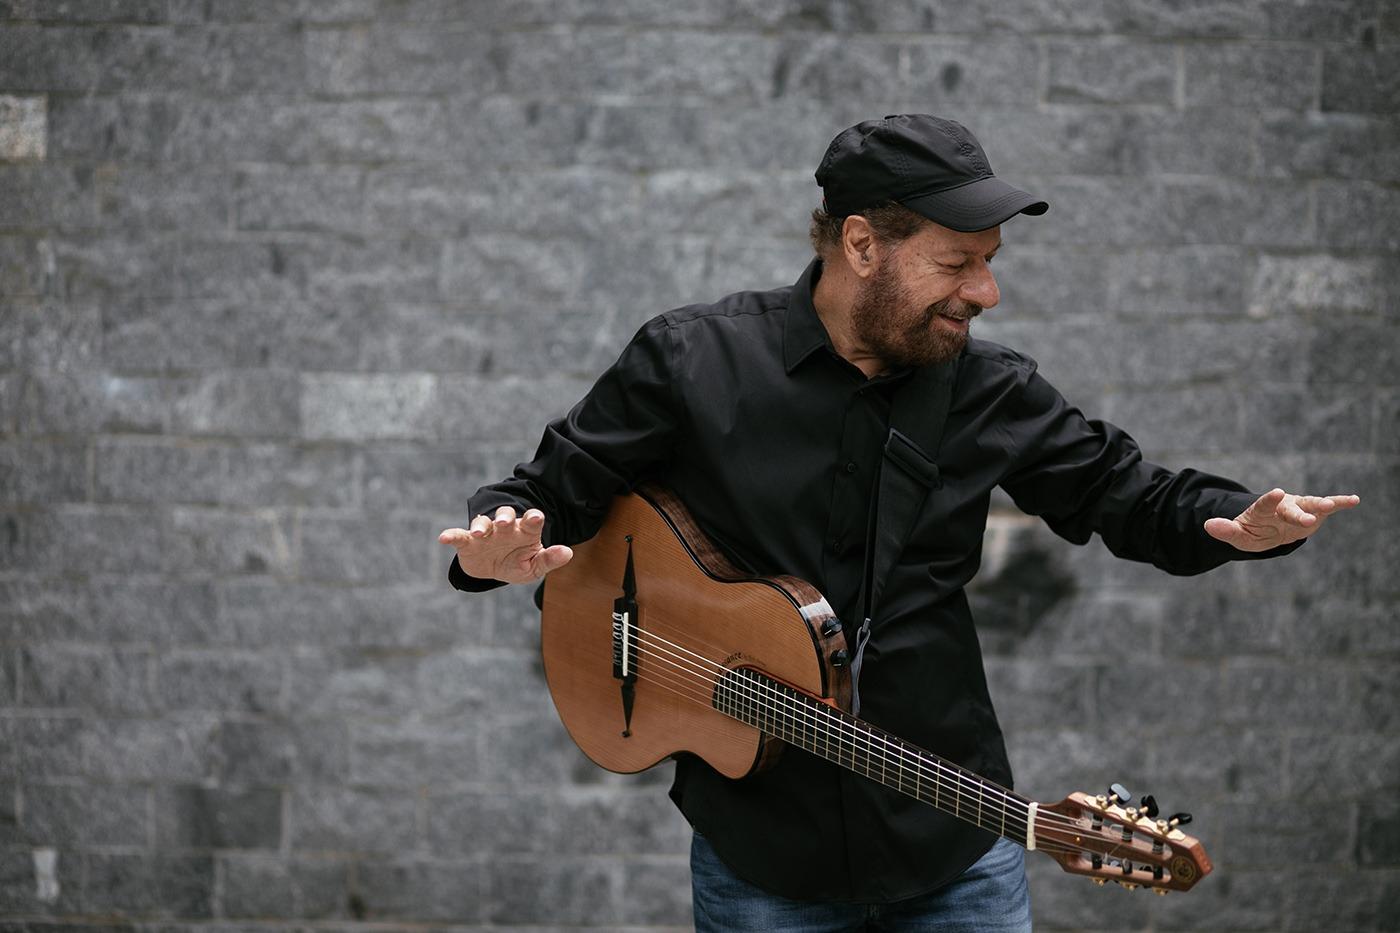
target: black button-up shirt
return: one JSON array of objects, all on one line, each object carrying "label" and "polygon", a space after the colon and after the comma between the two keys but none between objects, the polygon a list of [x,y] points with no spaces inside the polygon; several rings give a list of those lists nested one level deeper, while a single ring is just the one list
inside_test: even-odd
[{"label": "black button-up shirt", "polygon": [[[656,480],[675,491],[710,537],[741,566],[761,575],[794,574],[821,589],[842,619],[857,621],[870,503],[888,430],[892,394],[908,379],[909,371],[869,379],[835,352],[811,302],[821,263],[814,261],[793,288],[733,294],[714,304],[676,309],[647,323],[579,404],[547,428],[534,459],[470,498],[470,515],[491,514],[502,504],[546,512],[546,544],[579,542],[595,534],[611,498],[644,480]],[[1082,544],[1096,531],[1113,553],[1179,574],[1198,573],[1245,554],[1204,534],[1205,519],[1241,513],[1255,497],[1234,482],[1192,470],[1173,472],[1144,461],[1132,439],[1111,424],[1088,420],[1037,374],[1034,361],[1003,346],[973,339],[963,353],[938,457],[942,485],[930,494],[880,597],[860,675],[861,718],[1009,787],[1011,775],[964,589],[978,568],[991,491],[999,484],[1023,511],[1040,516],[1063,538]],[[897,900],[934,889],[957,876],[989,848],[994,836],[797,749],[787,749],[770,771],[738,781],[726,779],[695,758],[680,758],[671,794],[685,815],[738,874],[779,895],[807,899],[873,902]],[[453,561],[450,578],[459,589],[480,591],[493,584],[466,576]]]}]

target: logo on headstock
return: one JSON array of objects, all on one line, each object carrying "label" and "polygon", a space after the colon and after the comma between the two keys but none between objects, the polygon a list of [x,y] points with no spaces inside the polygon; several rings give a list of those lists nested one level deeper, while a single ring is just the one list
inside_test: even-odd
[{"label": "logo on headstock", "polygon": [[1188,884],[1194,881],[1197,873],[1194,865],[1187,857],[1178,855],[1170,861],[1170,870],[1175,879]]}]

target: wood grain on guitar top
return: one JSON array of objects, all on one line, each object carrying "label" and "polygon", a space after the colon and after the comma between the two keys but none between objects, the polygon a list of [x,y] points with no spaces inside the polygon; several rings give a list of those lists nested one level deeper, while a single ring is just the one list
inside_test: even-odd
[{"label": "wood grain on guitar top", "polygon": [[[640,495],[618,499],[595,537],[576,547],[573,561],[548,576],[542,620],[542,652],[551,694],[567,731],[588,757],[609,770],[628,773],[643,770],[678,752],[694,752],[725,776],[739,778],[767,764],[782,744],[715,709],[711,702],[715,684],[725,669],[752,667],[814,696],[849,702],[849,673],[830,664],[830,653],[845,644],[840,632],[824,637],[820,628],[831,612],[800,608],[826,604],[811,585],[791,577],[752,579],[741,572],[711,543],[679,501],[663,489],[643,488]],[[624,736],[623,707],[611,664],[613,602],[620,594],[630,544],[635,563],[638,639],[636,696],[628,735]],[[597,659],[580,665],[579,658]]]}]

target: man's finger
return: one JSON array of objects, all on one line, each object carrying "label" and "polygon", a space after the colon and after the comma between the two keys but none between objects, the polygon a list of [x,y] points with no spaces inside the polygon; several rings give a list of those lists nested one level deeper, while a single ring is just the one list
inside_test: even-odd
[{"label": "man's finger", "polygon": [[501,506],[495,512],[494,520],[497,525],[504,525],[514,522],[516,515],[515,510],[509,506]]},{"label": "man's finger", "polygon": [[492,532],[494,526],[490,519],[484,515],[476,515],[470,524],[470,534],[474,537],[479,538],[488,535]]},{"label": "man's finger", "polygon": [[572,559],[573,554],[572,549],[564,545],[555,545],[539,551],[533,560],[533,571],[538,579],[566,564]]},{"label": "man's finger", "polygon": [[544,513],[538,509],[528,509],[521,518],[522,525],[531,531],[537,531],[543,526],[545,519]]},{"label": "man's finger", "polygon": [[458,546],[467,543],[470,539],[470,533],[465,529],[454,527],[445,530],[441,532],[438,539],[440,543],[453,546]]},{"label": "man's finger", "polygon": [[1204,529],[1210,536],[1223,542],[1232,544],[1245,534],[1241,526],[1236,521],[1223,518],[1211,518],[1204,523]]},{"label": "man's finger", "polygon": [[1295,525],[1306,526],[1312,525],[1319,520],[1317,516],[1303,510],[1295,502],[1290,502],[1285,499],[1275,508],[1275,514],[1283,520]]}]

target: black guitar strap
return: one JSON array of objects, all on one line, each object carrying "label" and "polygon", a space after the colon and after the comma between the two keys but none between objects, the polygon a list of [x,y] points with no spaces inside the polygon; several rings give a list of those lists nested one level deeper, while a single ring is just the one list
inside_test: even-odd
[{"label": "black guitar strap", "polygon": [[861,601],[862,621],[857,634],[851,667],[853,713],[859,715],[859,677],[870,628],[886,579],[902,553],[929,492],[942,485],[935,457],[938,453],[957,375],[957,361],[922,367],[896,391],[891,408],[890,427],[878,478],[876,496],[870,510]]}]

